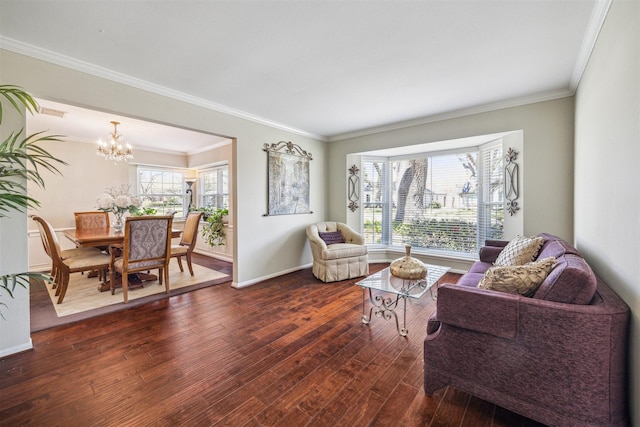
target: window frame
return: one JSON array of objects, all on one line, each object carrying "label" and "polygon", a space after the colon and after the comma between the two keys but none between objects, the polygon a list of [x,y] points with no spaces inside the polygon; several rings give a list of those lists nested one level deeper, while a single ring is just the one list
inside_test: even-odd
[{"label": "window frame", "polygon": [[[200,208],[208,207],[223,208],[229,208],[229,167],[228,163],[226,163],[203,169],[198,172],[198,187],[197,206]],[[205,190],[206,182],[205,175],[209,174],[214,172],[218,175],[216,179],[216,192],[208,192]],[[213,197],[216,203],[209,205],[205,204],[205,197]],[[225,191],[225,174],[226,176],[226,193]]]},{"label": "window frame", "polygon": [[[367,229],[367,225],[371,228],[370,218],[372,218],[366,211],[368,203],[366,197],[372,190],[365,191],[365,186],[369,185],[369,180],[365,180],[364,172],[361,181],[361,193],[363,197],[363,203],[361,213],[361,231],[366,238],[380,236],[380,241],[366,241],[367,246],[401,250],[403,246],[393,243],[394,236],[393,227],[396,191],[393,187],[393,162],[423,158],[432,158],[438,156],[463,154],[473,152],[477,153],[478,192],[475,219],[476,248],[473,252],[469,252],[414,246],[415,252],[433,255],[439,255],[460,258],[477,257],[477,250],[484,244],[484,240],[487,236],[486,231],[487,221],[491,221],[493,217],[482,219],[484,226],[481,232],[481,221],[480,212],[487,207],[501,205],[500,210],[502,214],[501,224],[504,224],[504,191],[501,192],[501,202],[488,202],[484,200],[486,191],[482,192],[480,183],[488,179],[483,175],[484,163],[483,151],[498,148],[503,149],[502,137],[483,144],[461,148],[418,152],[410,154],[383,156],[362,155],[361,160],[361,169],[369,169],[366,163],[377,162],[386,164],[385,176],[380,178],[380,181],[384,181],[382,185],[382,231],[376,234],[375,230]],[[369,221],[366,225],[365,220]],[[503,162],[503,156],[500,157]]]},{"label": "window frame", "polygon": [[[144,205],[144,199],[149,196],[151,197],[168,198],[179,197],[182,202],[182,215],[180,215],[179,210],[172,206],[162,207],[152,206],[158,209],[157,215],[161,215],[166,214],[175,210],[178,212],[175,216],[186,217],[186,213],[188,208],[188,196],[186,193],[186,184],[185,180],[187,172],[181,169],[168,168],[153,166],[148,166],[138,165],[136,168],[136,185],[137,193]],[[179,194],[170,192],[150,193],[143,193],[142,191],[141,174],[144,172],[159,173],[163,174],[167,173],[181,175],[180,184],[181,189]]]}]

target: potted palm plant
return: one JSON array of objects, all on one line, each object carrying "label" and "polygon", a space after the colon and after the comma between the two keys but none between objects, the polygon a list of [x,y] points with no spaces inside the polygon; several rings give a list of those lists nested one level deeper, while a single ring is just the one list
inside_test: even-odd
[{"label": "potted palm plant", "polygon": [[[17,131],[12,131],[6,139],[0,143],[0,220],[8,215],[13,211],[22,211],[40,206],[38,201],[27,195],[26,184],[30,182],[42,187],[46,186],[41,172],[45,170],[57,174],[61,174],[56,166],[68,164],[56,158],[38,144],[47,141],[61,141],[61,136],[57,135],[46,136],[41,132],[23,137],[24,129]],[[38,106],[35,100],[20,87],[12,85],[0,85],[0,98],[7,101],[21,114],[23,107],[32,114],[38,110]],[[17,286],[26,288],[31,277],[35,277],[49,281],[52,279],[46,274],[25,272],[25,273],[0,275],[0,288],[5,290],[11,298]],[[2,103],[0,103],[0,126],[2,123]],[[7,305],[0,301],[0,307]]]}]

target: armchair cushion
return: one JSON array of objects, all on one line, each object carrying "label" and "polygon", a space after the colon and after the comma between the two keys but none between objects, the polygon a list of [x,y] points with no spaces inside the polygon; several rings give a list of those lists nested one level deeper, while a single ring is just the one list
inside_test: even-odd
[{"label": "armchair cushion", "polygon": [[356,257],[360,256],[367,255],[367,247],[363,245],[359,245],[344,243],[337,243],[329,246],[324,250],[322,252],[322,259],[327,260],[331,260],[343,258]]},{"label": "armchair cushion", "polygon": [[494,265],[503,266],[522,265],[534,260],[544,242],[544,238],[540,237],[531,238],[522,236],[517,236],[508,243],[500,253],[495,261]]},{"label": "armchair cushion", "polygon": [[524,296],[532,296],[541,285],[557,262],[555,258],[551,257],[522,265],[514,266],[496,266],[489,268],[477,286],[479,288],[520,294]]},{"label": "armchair cushion", "polygon": [[320,238],[328,245],[330,245],[340,243],[345,243],[345,240],[341,231],[337,230],[338,231],[330,232],[320,232],[318,233]]}]

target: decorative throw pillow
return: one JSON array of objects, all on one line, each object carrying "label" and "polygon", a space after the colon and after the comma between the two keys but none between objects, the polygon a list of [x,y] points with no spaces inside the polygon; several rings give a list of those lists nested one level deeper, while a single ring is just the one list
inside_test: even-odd
[{"label": "decorative throw pillow", "polygon": [[531,238],[522,236],[517,236],[512,240],[510,241],[500,253],[494,263],[495,266],[506,266],[523,265],[534,260],[544,242],[544,238],[540,237]]},{"label": "decorative throw pillow", "polygon": [[548,275],[557,262],[554,257],[544,258],[544,259],[518,266],[496,266],[489,268],[477,286],[479,288],[512,293],[517,293],[528,297],[533,296],[539,287]]},{"label": "decorative throw pillow", "polygon": [[340,230],[333,232],[319,232],[319,237],[328,245],[339,243],[345,243],[344,237],[343,236]]}]

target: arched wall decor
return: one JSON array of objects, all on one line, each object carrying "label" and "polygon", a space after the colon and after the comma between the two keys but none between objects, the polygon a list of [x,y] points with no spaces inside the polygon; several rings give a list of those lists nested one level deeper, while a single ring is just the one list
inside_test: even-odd
[{"label": "arched wall decor", "polygon": [[279,141],[278,143],[264,144],[263,151],[267,152],[268,160],[268,213],[262,216],[297,214],[307,214],[314,213],[310,210],[309,195],[310,191],[309,162],[312,158],[312,154],[304,150],[299,146],[289,141]]},{"label": "arched wall decor", "polygon": [[348,207],[353,213],[359,208],[360,188],[359,168],[355,164],[348,169],[350,175],[348,181],[348,196],[349,202]]},{"label": "arched wall decor", "polygon": [[512,217],[520,208],[517,201],[519,195],[518,165],[515,161],[519,153],[512,148],[509,148],[505,158],[506,163],[505,168],[504,182],[505,188],[504,192],[506,201],[507,211]]}]

